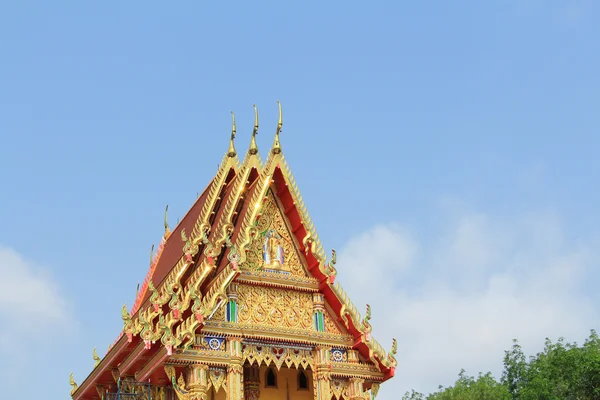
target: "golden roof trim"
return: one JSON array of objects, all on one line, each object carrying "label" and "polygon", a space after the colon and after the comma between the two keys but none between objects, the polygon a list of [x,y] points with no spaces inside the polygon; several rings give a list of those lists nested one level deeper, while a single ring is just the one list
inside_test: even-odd
[{"label": "golden roof trim", "polygon": [[204,335],[209,334],[233,336],[245,338],[260,339],[268,339],[272,341],[286,341],[292,343],[298,343],[314,345],[327,345],[350,349],[353,345],[354,341],[351,335],[347,335],[298,329],[293,329],[276,327],[265,325],[243,324],[236,323],[211,321],[207,321],[202,329]]},{"label": "golden roof trim", "polygon": [[313,278],[303,277],[292,275],[284,275],[276,272],[260,271],[250,271],[246,270],[241,272],[240,275],[236,278],[236,282],[251,284],[257,286],[264,286],[275,287],[300,291],[313,292],[317,292],[319,288],[319,281]]}]

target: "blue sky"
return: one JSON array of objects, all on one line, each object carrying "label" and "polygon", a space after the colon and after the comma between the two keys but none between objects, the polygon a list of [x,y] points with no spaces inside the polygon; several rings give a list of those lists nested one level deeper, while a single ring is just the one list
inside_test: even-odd
[{"label": "blue sky", "polygon": [[102,355],[121,329],[120,306],[132,303],[137,283],[142,281],[148,267],[150,246],[161,239],[163,207],[168,203],[172,223],[184,214],[214,174],[228,143],[231,109],[237,114],[239,152],[248,147],[255,102],[260,112],[259,146],[266,155],[277,124],[277,99],[284,108],[282,146],[325,247],[340,249],[339,276],[359,307],[367,301],[374,305],[374,333],[388,348],[392,337],[399,337],[398,376],[380,392],[381,399],[394,399],[394,389],[432,390],[451,383],[461,368],[499,372],[503,351],[517,335],[536,352],[546,335],[580,341],[591,328],[597,328],[600,299],[597,292],[600,229],[598,176],[600,65],[600,5],[592,0],[449,2],[246,2],[219,4],[139,2],[3,2],[0,6],[0,176],[4,189],[0,201],[3,228],[0,233],[0,330],[0,381],[12,382],[3,393],[33,400],[38,392],[16,389],[34,375],[49,399],[67,396],[70,371],[80,383],[93,367],[92,348]]}]

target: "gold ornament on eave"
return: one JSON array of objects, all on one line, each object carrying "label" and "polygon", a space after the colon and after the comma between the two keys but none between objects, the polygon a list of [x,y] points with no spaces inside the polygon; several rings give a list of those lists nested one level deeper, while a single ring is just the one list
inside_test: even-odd
[{"label": "gold ornament on eave", "polygon": [[168,223],[168,204],[167,204],[165,209],[164,216],[164,227],[165,231],[164,235],[165,241],[169,237],[171,233]]},{"label": "gold ornament on eave", "polygon": [[77,390],[78,388],[78,386],[74,379],[73,373],[71,373],[69,377],[69,383],[72,388],[70,393],[72,397]]},{"label": "gold ornament on eave", "polygon": [[93,358],[95,362],[94,367],[95,368],[100,364],[101,360],[97,353],[97,349],[95,347],[93,350]]}]

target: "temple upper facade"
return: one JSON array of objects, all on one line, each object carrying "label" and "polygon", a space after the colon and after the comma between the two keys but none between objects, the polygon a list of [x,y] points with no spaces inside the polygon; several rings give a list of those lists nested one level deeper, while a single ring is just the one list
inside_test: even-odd
[{"label": "temple upper facade", "polygon": [[396,341],[388,352],[372,337],[369,305],[363,318],[337,281],[335,250],[328,259],[314,228],[282,151],[279,139],[283,124],[280,104],[279,119],[273,144],[264,164],[257,148],[258,114],[255,106],[255,120],[250,146],[241,160],[235,148],[236,125],[234,116],[229,147],[215,176],[179,223],[171,231],[165,211],[165,231],[156,252],[152,254],[149,270],[132,307],[123,306],[123,330],[102,359],[94,352],[95,365],[88,377],[79,386],[71,374],[71,395],[74,400],[108,399],[199,400],[276,400],[359,400],[375,398],[381,383],[393,377],[396,365]]}]

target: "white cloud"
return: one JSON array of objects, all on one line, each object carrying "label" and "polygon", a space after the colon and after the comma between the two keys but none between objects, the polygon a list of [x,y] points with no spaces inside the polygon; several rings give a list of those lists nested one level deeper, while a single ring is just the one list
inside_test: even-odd
[{"label": "white cloud", "polygon": [[33,338],[36,342],[45,339],[51,340],[54,336],[72,329],[73,321],[68,310],[68,305],[59,292],[57,285],[47,271],[32,264],[15,251],[9,248],[0,246],[0,317],[1,322],[0,339],[0,354],[7,354],[14,355],[17,351],[21,360],[26,358],[22,345],[30,343]]},{"label": "white cloud", "polygon": [[360,310],[366,302],[373,306],[373,334],[389,350],[392,336],[397,338],[399,346],[397,376],[382,386],[378,399],[398,399],[398,394],[410,389],[427,392],[436,390],[439,384],[446,386],[454,382],[461,367],[473,375],[488,371],[500,376],[504,351],[510,348],[512,338],[518,338],[527,353],[532,354],[542,349],[544,337],[581,341],[598,322],[598,306],[580,290],[580,285],[590,274],[590,265],[597,256],[590,246],[572,243],[567,240],[556,217],[550,214],[517,218],[496,218],[478,213],[462,213],[454,216],[426,240],[418,240],[397,225],[379,226],[351,240],[340,253],[337,277]]}]

